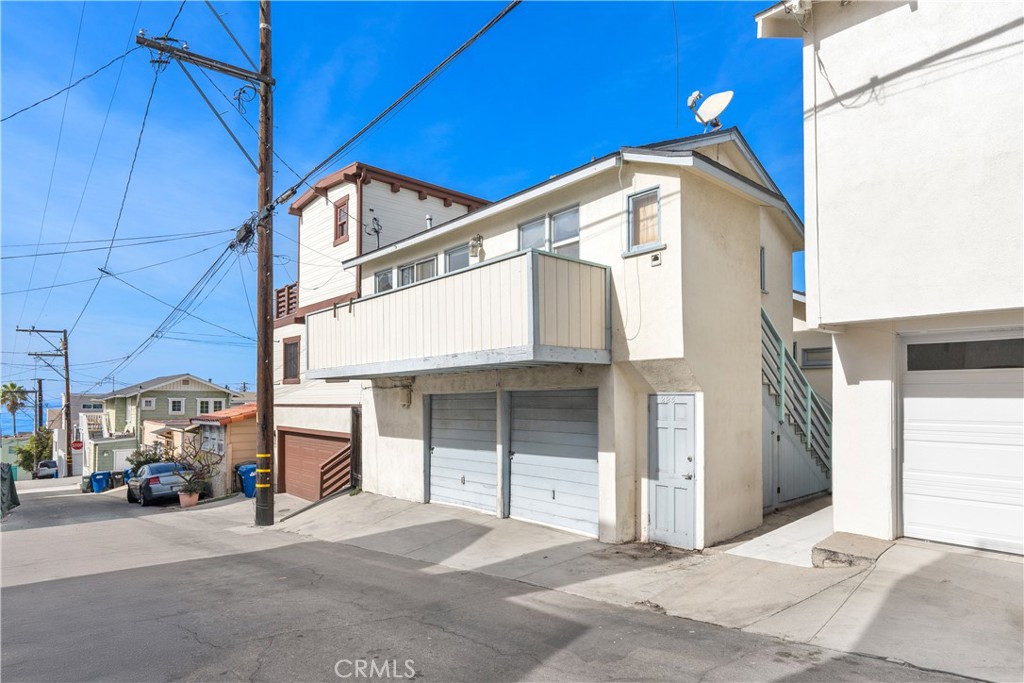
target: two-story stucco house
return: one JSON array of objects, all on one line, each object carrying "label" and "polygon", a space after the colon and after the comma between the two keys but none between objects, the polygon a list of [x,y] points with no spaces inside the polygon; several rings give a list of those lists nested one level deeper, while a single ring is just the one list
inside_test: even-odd
[{"label": "two-story stucco house", "polygon": [[[409,500],[457,505],[567,529],[608,541],[649,539],[687,548],[707,546],[759,525],[764,507],[828,489],[828,436],[820,405],[792,358],[792,252],[803,248],[803,226],[739,132],[734,129],[641,147],[624,148],[499,201],[443,217],[387,245],[366,245],[342,264],[301,265],[299,290],[348,277],[355,296],[305,313],[298,373],[325,383],[321,391],[361,402],[362,484],[366,490]],[[791,435],[799,448],[765,455],[763,423]],[[328,253],[309,231],[303,213],[302,241]],[[309,203],[330,211],[336,199],[311,196]],[[770,498],[764,481],[776,482]],[[396,192],[381,182],[377,192]]]},{"label": "two-story stucco house", "polygon": [[[337,482],[329,483],[338,461],[350,448],[354,421],[357,425],[362,389],[360,382],[330,382],[307,375],[306,316],[317,312],[342,310],[362,292],[358,270],[344,270],[342,263],[359,255],[365,249],[374,250],[426,229],[430,221],[445,222],[486,204],[485,200],[360,163],[355,163],[321,180],[291,204],[289,212],[298,218],[297,281],[275,291],[274,391],[275,442],[277,490],[311,500],[337,488]],[[419,275],[428,275],[421,267]]]},{"label": "two-story stucco house", "polygon": [[228,406],[232,392],[228,389],[190,374],[178,374],[159,377],[141,383],[128,385],[99,397],[103,404],[101,433],[83,419],[85,447],[84,473],[119,469],[124,466],[125,458],[141,445],[145,445],[144,423],[180,421],[187,425],[189,419],[198,415],[222,410]]},{"label": "two-story stucco house", "polygon": [[1024,552],[1024,365],[1024,58],[1024,8],[1017,2],[823,2],[803,0],[777,4],[756,16],[760,37],[798,37],[803,43],[807,252],[807,324],[833,335],[834,530],[887,539],[903,536],[1017,553]]}]

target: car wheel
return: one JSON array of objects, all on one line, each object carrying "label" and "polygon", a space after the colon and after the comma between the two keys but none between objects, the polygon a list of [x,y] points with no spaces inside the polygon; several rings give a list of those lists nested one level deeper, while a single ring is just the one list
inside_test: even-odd
[{"label": "car wheel", "polygon": [[141,507],[145,507],[150,504],[151,501],[148,500],[143,490],[140,487],[140,491],[138,497],[138,501]]},{"label": "car wheel", "polygon": [[127,489],[127,501],[131,504],[138,503],[138,498],[129,486]]}]

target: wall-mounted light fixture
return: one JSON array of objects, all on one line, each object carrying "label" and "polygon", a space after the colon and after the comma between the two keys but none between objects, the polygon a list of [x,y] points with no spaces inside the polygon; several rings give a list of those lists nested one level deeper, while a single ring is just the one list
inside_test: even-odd
[{"label": "wall-mounted light fixture", "polygon": [[482,245],[483,239],[482,235],[478,234],[469,241],[470,257],[476,258],[479,256],[482,249]]}]

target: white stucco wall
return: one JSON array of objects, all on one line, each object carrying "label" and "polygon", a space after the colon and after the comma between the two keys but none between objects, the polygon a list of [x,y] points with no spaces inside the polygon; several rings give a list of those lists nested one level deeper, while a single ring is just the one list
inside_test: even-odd
[{"label": "white stucco wall", "polygon": [[954,332],[967,333],[998,330],[1019,330],[1024,321],[1018,311],[940,317],[849,326],[834,337],[833,396],[833,513],[835,530],[889,539],[902,534],[898,524],[901,435],[899,405],[902,368],[901,335],[925,332]]},{"label": "white stucco wall", "polygon": [[795,360],[799,363],[802,371],[816,393],[830,403],[832,402],[832,377],[833,371],[831,367],[806,367],[802,365],[803,350],[817,348],[832,348],[832,335],[817,330],[809,328],[806,318],[806,303],[794,299],[792,304],[793,308],[792,324],[793,330],[793,338],[796,348],[794,355]]},{"label": "white stucco wall", "polygon": [[1022,102],[1022,4],[1013,2],[920,2],[815,3],[805,23],[804,70],[808,317],[812,325],[1015,308],[1024,304],[1024,203],[1024,106]]}]

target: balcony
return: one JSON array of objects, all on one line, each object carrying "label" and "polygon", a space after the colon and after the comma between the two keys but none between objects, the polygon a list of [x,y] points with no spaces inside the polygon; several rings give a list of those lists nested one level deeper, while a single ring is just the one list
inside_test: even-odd
[{"label": "balcony", "polygon": [[511,254],[455,272],[308,315],[306,321],[308,378],[349,379],[442,373],[561,364],[610,364],[610,323],[609,268],[536,250]]}]

